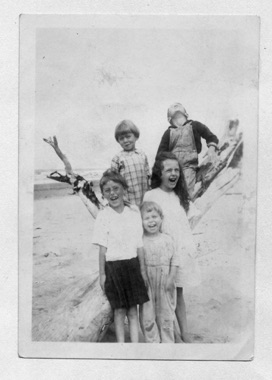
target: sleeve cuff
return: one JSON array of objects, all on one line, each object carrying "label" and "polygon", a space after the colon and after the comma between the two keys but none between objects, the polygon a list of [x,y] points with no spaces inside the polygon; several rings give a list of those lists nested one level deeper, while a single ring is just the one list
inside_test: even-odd
[{"label": "sleeve cuff", "polygon": [[217,144],[212,142],[208,144],[207,143],[208,148],[211,146],[215,147],[216,151],[217,150],[219,149]]}]

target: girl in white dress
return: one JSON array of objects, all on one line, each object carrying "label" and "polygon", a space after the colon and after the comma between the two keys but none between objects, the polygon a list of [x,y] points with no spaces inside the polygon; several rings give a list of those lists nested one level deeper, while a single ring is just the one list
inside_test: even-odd
[{"label": "girl in white dress", "polygon": [[199,278],[195,259],[196,255],[196,247],[194,243],[191,229],[186,214],[189,209],[189,197],[184,178],[177,159],[173,153],[163,152],[156,159],[152,172],[151,184],[152,190],[145,193],[144,201],[153,201],[160,205],[162,209],[164,217],[162,225],[162,232],[168,234],[173,238],[178,255],[180,260],[176,278],[177,298],[177,305],[175,311],[180,330],[182,340],[185,342],[190,342],[187,330],[187,324],[186,311],[183,291],[183,287],[194,286]]}]

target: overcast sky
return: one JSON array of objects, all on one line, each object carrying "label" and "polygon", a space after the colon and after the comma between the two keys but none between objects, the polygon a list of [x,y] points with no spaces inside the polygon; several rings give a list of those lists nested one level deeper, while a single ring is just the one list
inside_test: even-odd
[{"label": "overcast sky", "polygon": [[36,92],[35,115],[35,169],[62,168],[62,164],[52,150],[41,139],[55,134],[58,138],[60,146],[69,158],[74,168],[107,168],[113,155],[119,151],[120,147],[114,139],[114,129],[117,123],[123,119],[130,119],[139,127],[141,134],[137,145],[145,150],[151,166],[161,137],[168,124],[166,115],[168,106],[174,102],[182,102],[191,118],[205,124],[220,137],[229,118],[238,118],[243,127],[257,120],[258,57],[258,35],[256,25],[252,29],[250,21],[244,28],[237,28],[238,19],[233,17],[233,29],[224,27],[219,17],[212,28],[199,18],[197,24],[192,18],[192,28],[186,19],[186,27],[175,29],[156,28],[152,29],[108,28],[45,28],[37,29],[36,38]]}]

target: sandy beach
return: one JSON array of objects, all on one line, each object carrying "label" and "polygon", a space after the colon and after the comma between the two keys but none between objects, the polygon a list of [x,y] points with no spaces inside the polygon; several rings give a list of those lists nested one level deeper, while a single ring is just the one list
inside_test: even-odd
[{"label": "sandy beach", "polygon": [[[185,298],[187,307],[188,329],[194,342],[216,343],[233,342],[237,340],[251,338],[253,334],[254,318],[254,266],[255,260],[253,256],[254,232],[253,218],[254,214],[254,197],[247,199],[243,196],[241,179],[224,195],[220,198],[208,212],[194,230],[194,236],[198,251],[197,259],[201,269],[201,275],[200,284],[193,288],[184,289]],[[78,196],[71,194],[73,190],[65,188],[59,189],[54,188],[35,192],[34,210],[33,255],[33,289],[32,340],[43,340],[44,326],[54,319],[54,314],[60,300],[64,300],[70,290],[77,286],[91,282],[98,272],[98,249],[91,244],[92,232],[94,221]],[[110,328],[103,341],[112,343],[115,339],[112,328]]]}]

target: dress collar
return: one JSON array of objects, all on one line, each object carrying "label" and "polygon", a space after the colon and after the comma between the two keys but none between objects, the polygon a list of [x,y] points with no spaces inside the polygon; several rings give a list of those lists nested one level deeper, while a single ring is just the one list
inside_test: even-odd
[{"label": "dress collar", "polygon": [[122,153],[126,153],[129,154],[134,152],[138,154],[140,154],[140,150],[137,148],[136,148],[132,151],[128,151],[130,152],[123,150],[122,149]]}]

